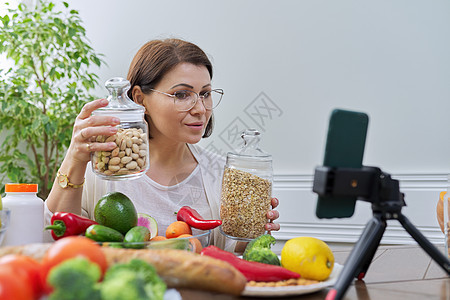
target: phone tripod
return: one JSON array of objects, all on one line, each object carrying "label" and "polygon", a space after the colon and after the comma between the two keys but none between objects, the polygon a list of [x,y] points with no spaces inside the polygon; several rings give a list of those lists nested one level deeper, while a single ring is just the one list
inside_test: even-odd
[{"label": "phone tripod", "polygon": [[387,226],[387,220],[398,220],[403,227],[429,255],[435,261],[450,275],[450,261],[435,247],[425,237],[401,212],[402,207],[406,205],[404,201],[404,195],[400,192],[398,180],[392,179],[390,175],[382,172],[378,167],[364,167],[360,169],[317,167],[315,174],[313,191],[323,196],[357,196],[359,200],[367,201],[372,203],[373,217],[367,224],[361,235],[346,261],[343,269],[332,289],[328,292],[326,300],[336,300],[342,298],[354,278],[361,280],[365,275],[376,252]]}]

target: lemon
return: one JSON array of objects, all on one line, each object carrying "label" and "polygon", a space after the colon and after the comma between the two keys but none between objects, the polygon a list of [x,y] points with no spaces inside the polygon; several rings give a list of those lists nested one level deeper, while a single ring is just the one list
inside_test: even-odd
[{"label": "lemon", "polygon": [[327,279],[333,270],[334,264],[334,256],[328,245],[324,242],[316,238],[310,237],[297,237],[287,241],[283,247],[281,253],[281,265],[287,269],[300,274],[302,278],[322,281]]}]

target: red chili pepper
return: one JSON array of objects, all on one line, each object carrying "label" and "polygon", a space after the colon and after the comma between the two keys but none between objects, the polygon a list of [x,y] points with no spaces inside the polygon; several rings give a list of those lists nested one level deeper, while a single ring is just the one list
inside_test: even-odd
[{"label": "red chili pepper", "polygon": [[48,230],[52,230],[51,234],[55,241],[56,240],[67,236],[71,236],[83,234],[89,226],[98,223],[92,220],[75,214],[63,212],[57,212],[53,214],[51,220],[51,224],[43,229]]},{"label": "red chili pepper", "polygon": [[257,262],[249,261],[244,260],[240,258],[229,252],[223,250],[215,246],[208,246],[201,251],[201,255],[206,255],[229,263],[242,273],[247,279],[247,281],[261,281],[265,282],[278,281],[285,280],[293,278],[300,278],[299,274],[291,271],[279,266],[271,265]]},{"label": "red chili pepper", "polygon": [[188,206],[184,206],[176,213],[177,215],[177,220],[186,222],[188,225],[194,228],[202,230],[208,230],[213,229],[221,225],[223,221],[219,220],[204,220],[196,210]]}]

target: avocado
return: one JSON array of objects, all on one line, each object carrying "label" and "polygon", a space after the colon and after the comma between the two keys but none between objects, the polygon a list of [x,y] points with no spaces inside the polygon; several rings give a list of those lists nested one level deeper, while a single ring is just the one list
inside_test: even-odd
[{"label": "avocado", "polygon": [[118,231],[124,235],[133,227],[137,225],[138,218],[136,209],[132,201],[125,194],[118,192],[113,192],[103,196],[97,203],[94,210],[94,215],[95,221],[102,225],[109,227]]}]

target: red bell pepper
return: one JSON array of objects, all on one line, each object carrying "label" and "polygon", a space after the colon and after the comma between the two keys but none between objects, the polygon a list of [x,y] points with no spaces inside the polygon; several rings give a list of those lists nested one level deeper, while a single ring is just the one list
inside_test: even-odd
[{"label": "red bell pepper", "polygon": [[215,246],[208,246],[201,251],[201,255],[206,255],[229,263],[242,273],[247,279],[247,281],[257,281],[268,282],[286,280],[293,278],[300,278],[299,274],[291,271],[279,266],[244,260],[240,258],[229,252],[223,250]]},{"label": "red bell pepper", "polygon": [[75,214],[64,212],[57,212],[53,214],[51,220],[51,224],[43,229],[48,230],[52,230],[51,234],[55,241],[64,237],[78,235],[83,234],[89,226],[93,225],[98,223],[92,220]]},{"label": "red bell pepper", "polygon": [[196,210],[188,206],[184,206],[176,213],[177,215],[177,219],[178,221],[182,221],[186,223],[190,226],[197,229],[204,230],[208,230],[213,229],[221,225],[223,221],[219,220],[204,220]]}]

